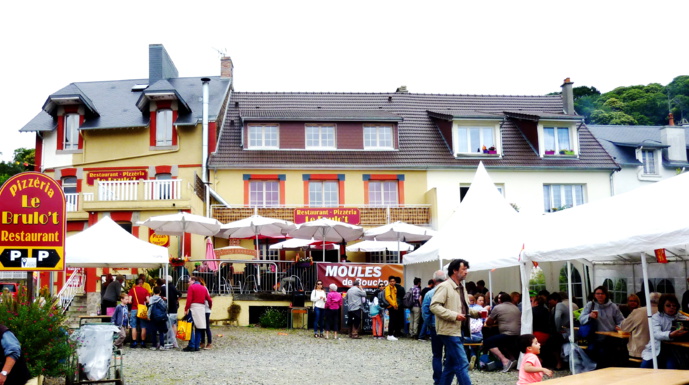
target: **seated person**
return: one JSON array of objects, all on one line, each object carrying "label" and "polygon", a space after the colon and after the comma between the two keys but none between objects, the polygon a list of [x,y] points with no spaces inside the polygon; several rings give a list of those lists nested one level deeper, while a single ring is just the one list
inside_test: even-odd
[{"label": "seated person", "polygon": [[[484,322],[482,318],[470,318],[470,325],[471,337],[462,337],[463,343],[480,343],[483,339],[482,330]],[[476,303],[475,295],[469,294],[469,304],[470,309],[475,309],[478,311],[484,310],[484,308]],[[469,350],[470,350],[470,357],[477,356],[477,351],[476,347],[471,346]]]},{"label": "seated person", "polygon": [[502,293],[499,297],[499,304],[494,307],[486,321],[486,326],[498,325],[499,334],[489,337],[484,340],[484,348],[487,349],[497,357],[502,363],[504,373],[516,367],[517,347],[517,340],[521,332],[521,313],[517,307],[512,303],[510,294]]},{"label": "seated person", "polygon": [[[630,357],[639,359],[645,347],[650,342],[650,336],[647,315],[647,308],[644,306],[633,310],[620,325],[619,330],[625,331],[630,333],[627,349]],[[654,314],[658,312],[658,303],[661,293],[655,292],[650,293],[651,313]]]}]

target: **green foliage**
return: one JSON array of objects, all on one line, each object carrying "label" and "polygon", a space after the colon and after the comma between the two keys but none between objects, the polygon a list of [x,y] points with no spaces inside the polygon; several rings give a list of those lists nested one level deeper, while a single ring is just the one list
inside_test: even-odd
[{"label": "green foliage", "polygon": [[21,344],[22,352],[30,372],[33,377],[40,375],[55,377],[63,376],[67,373],[69,359],[74,353],[75,346],[69,341],[64,322],[66,318],[61,309],[57,307],[58,299],[49,295],[46,291],[42,290],[41,294],[34,302],[29,302],[27,288],[20,285],[16,300],[6,292],[2,296],[2,303],[0,303],[0,323],[8,327],[15,335]]},{"label": "green foliage", "polygon": [[0,161],[0,185],[1,185],[12,176],[22,172],[33,170],[35,161],[35,150],[31,149],[19,148],[14,151],[13,161],[8,162]]},{"label": "green foliage", "polygon": [[537,268],[532,271],[531,278],[529,281],[529,286],[530,292],[538,293],[540,291],[546,289],[545,276],[541,268]]},{"label": "green foliage", "polygon": [[284,311],[276,308],[268,307],[259,319],[259,323],[262,327],[267,328],[285,328],[287,325],[287,317]]}]

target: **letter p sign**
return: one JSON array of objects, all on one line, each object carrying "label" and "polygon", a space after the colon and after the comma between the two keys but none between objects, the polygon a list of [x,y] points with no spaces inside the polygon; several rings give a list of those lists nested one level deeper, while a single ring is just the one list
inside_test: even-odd
[{"label": "letter p sign", "polygon": [[42,262],[45,259],[49,257],[49,252],[44,250],[42,250],[38,252],[38,262]]},{"label": "letter p sign", "polygon": [[22,255],[21,251],[17,250],[11,250],[10,253],[10,260],[13,261],[16,259],[21,257]]}]

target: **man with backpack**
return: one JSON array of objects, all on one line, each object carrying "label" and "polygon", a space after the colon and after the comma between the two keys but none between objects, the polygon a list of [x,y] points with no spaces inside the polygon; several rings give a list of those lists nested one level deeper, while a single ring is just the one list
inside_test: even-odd
[{"label": "man with backpack", "polygon": [[[415,277],[413,283],[414,285],[405,296],[405,307],[410,308],[410,319],[409,332],[411,338],[418,338],[418,331],[419,323],[421,318],[420,299],[421,288],[420,290],[421,279],[419,277]],[[410,299],[409,304],[407,301],[407,297],[411,298]]]},{"label": "man with backpack", "polygon": [[[149,324],[151,327],[151,332],[154,345],[151,348],[151,350],[163,350],[165,346],[165,338],[168,331],[168,325],[167,305],[165,300],[160,296],[161,292],[160,286],[155,286],[153,289],[153,294],[149,300],[149,306],[148,310]],[[155,341],[156,333],[159,333],[159,344],[155,347]]]},{"label": "man with backpack", "polygon": [[348,308],[349,337],[352,339],[360,339],[359,334],[359,328],[361,324],[362,316],[362,305],[366,299],[366,292],[360,288],[360,282],[358,279],[353,282],[353,286],[347,291],[346,297]]}]

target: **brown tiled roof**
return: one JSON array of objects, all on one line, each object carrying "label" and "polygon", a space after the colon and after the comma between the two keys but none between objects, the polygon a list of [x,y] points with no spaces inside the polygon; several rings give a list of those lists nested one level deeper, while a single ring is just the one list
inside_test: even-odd
[{"label": "brown tiled roof", "polygon": [[[301,168],[318,169],[421,169],[444,168],[475,168],[480,160],[489,168],[524,169],[614,169],[619,168],[583,124],[579,126],[580,144],[580,158],[543,159],[539,157],[534,148],[525,138],[514,120],[507,118],[502,125],[503,156],[499,158],[477,157],[456,159],[431,118],[430,111],[435,115],[478,112],[487,115],[496,114],[500,120],[506,112],[553,117],[564,116],[562,100],[559,95],[543,96],[448,95],[401,93],[269,93],[235,92],[232,96],[227,118],[221,132],[217,152],[210,157],[210,167],[215,168],[297,169]],[[401,117],[403,121],[399,122],[399,150],[385,151],[341,150],[331,151],[267,150],[242,150],[240,108],[242,114],[257,107],[261,110],[282,111],[287,117],[320,110],[369,112],[375,110]]]},{"label": "brown tiled roof", "polygon": [[404,120],[400,116],[381,110],[328,110],[318,109],[312,110],[304,109],[274,110],[269,110],[261,108],[247,109],[240,108],[240,117],[245,121],[313,121],[375,121],[396,122]]}]

